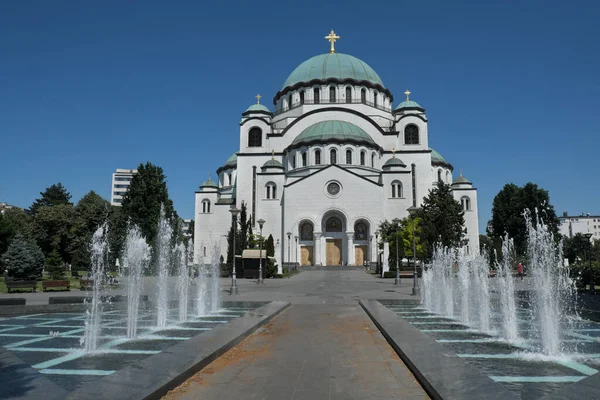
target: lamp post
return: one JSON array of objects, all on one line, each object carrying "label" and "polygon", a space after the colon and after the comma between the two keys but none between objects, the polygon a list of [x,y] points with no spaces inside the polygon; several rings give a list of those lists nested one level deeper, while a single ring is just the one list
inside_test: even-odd
[{"label": "lamp post", "polygon": [[294,236],[295,242],[295,262],[297,266],[298,264],[298,235]]},{"label": "lamp post", "polygon": [[262,234],[263,226],[265,222],[265,220],[261,218],[257,221],[259,225],[260,231],[259,253],[259,273],[258,282],[256,283],[260,284],[264,283],[263,279],[262,258],[262,248],[263,238]]},{"label": "lamp post", "polygon": [[398,241],[399,229],[401,220],[397,218],[393,218],[392,222],[397,225],[396,236],[396,275],[394,285],[399,285],[401,281],[400,280],[400,276],[399,271],[400,267],[399,262],[399,248]]},{"label": "lamp post", "polygon": [[588,241],[588,253],[590,281],[590,286],[589,290],[590,294],[594,294],[595,290],[594,279],[594,272],[592,267],[591,252],[591,241],[592,233],[585,233],[584,236]]},{"label": "lamp post", "polygon": [[288,271],[291,272],[290,264],[290,260],[291,238],[292,233],[291,232],[287,232],[288,242]]},{"label": "lamp post", "polygon": [[233,246],[232,251],[233,255],[232,260],[232,282],[230,290],[230,295],[238,295],[238,288],[236,284],[236,264],[235,260],[236,252],[236,246],[237,222],[237,216],[241,211],[235,207],[229,210],[232,215],[233,239]]},{"label": "lamp post", "polygon": [[380,273],[379,266],[379,245],[378,241],[379,231],[376,231],[375,233],[376,241],[376,245],[375,243],[376,249],[376,273]]},{"label": "lamp post", "polygon": [[372,258],[372,249],[373,243],[372,238],[373,240],[373,235],[370,235],[369,238],[369,246],[370,254],[367,255],[368,261],[367,259],[368,266],[368,270],[372,269],[370,264],[372,261],[371,256]]},{"label": "lamp post", "polygon": [[412,206],[407,209],[411,217],[412,233],[413,264],[414,269],[413,274],[413,283],[412,294],[413,296],[420,295],[420,289],[418,279],[416,263],[416,253],[415,230],[415,215],[418,209]]}]

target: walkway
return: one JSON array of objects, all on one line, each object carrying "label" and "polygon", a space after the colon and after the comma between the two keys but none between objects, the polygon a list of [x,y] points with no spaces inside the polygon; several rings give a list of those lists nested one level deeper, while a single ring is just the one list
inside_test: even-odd
[{"label": "walkway", "polygon": [[[306,271],[288,281],[268,280],[262,288],[245,281],[241,284],[239,298],[268,300],[283,299],[292,302],[292,306],[282,314],[169,394],[166,399],[271,399],[275,400],[364,399],[424,399],[428,397],[413,376],[357,303],[358,297],[368,293],[375,298],[389,296],[394,288],[390,280],[381,281],[361,271]],[[400,290],[410,292],[410,284],[406,281]]]}]

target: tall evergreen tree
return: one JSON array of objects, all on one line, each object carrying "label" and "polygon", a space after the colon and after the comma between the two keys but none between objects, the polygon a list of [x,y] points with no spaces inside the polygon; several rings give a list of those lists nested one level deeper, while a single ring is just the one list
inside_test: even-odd
[{"label": "tall evergreen tree", "polygon": [[140,164],[137,169],[138,173],[134,175],[122,202],[122,211],[126,220],[133,224],[139,226],[142,234],[150,245],[153,246],[155,241],[158,230],[158,223],[160,218],[161,206],[164,205],[165,213],[166,217],[172,221],[177,221],[177,215],[173,207],[173,203],[169,196],[166,181],[166,177],[163,172],[163,169],[148,162],[145,164]]},{"label": "tall evergreen tree", "polygon": [[242,202],[241,206],[240,217],[239,216],[240,222],[240,247],[242,251],[245,249],[249,248],[249,236],[251,233],[251,221],[247,214],[247,206],[245,202]]},{"label": "tall evergreen tree", "polygon": [[14,238],[9,246],[7,251],[2,255],[3,265],[6,268],[8,280],[34,280],[40,278],[44,265],[44,256],[40,248],[32,241],[27,239],[19,232]]},{"label": "tall evergreen tree", "polygon": [[60,182],[47,188],[44,192],[40,192],[41,197],[35,200],[30,209],[32,213],[36,213],[39,209],[41,207],[60,205],[73,205],[70,203],[71,195]]},{"label": "tall evergreen tree", "polygon": [[93,191],[91,191],[82,197],[75,207],[75,217],[72,230],[73,235],[72,248],[72,264],[77,269],[89,269],[91,263],[89,247],[92,236],[98,227],[105,222],[108,218],[110,210],[110,203],[101,197]]},{"label": "tall evergreen tree", "polygon": [[73,226],[74,218],[74,208],[69,204],[60,204],[58,205],[40,207],[33,217],[33,236],[45,255],[49,255],[55,248],[59,253],[63,261],[70,263],[73,249],[73,236],[71,230]]},{"label": "tall evergreen tree", "polygon": [[[26,237],[31,237],[31,218],[23,210],[15,208],[5,210],[5,213],[0,213],[0,255],[6,251],[11,241],[17,233],[21,233]],[[0,264],[1,266],[1,259]]]},{"label": "tall evergreen tree", "polygon": [[45,262],[46,270],[50,276],[51,279],[55,280],[59,280],[64,279],[65,273],[65,269],[64,264],[57,250],[53,250],[46,258]]},{"label": "tall evergreen tree", "polygon": [[264,245],[264,248],[268,257],[274,257],[275,255],[275,249],[273,236],[270,233],[269,236],[266,241]]}]

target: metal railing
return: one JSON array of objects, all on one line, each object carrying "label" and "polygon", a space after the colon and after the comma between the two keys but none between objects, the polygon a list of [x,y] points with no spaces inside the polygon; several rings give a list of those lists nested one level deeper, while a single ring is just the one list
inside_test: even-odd
[{"label": "metal railing", "polygon": [[321,99],[317,101],[313,100],[305,100],[292,103],[292,105],[285,108],[279,110],[274,113],[274,117],[275,116],[294,109],[304,105],[331,104],[361,104],[369,106],[380,110],[386,112],[390,112],[392,111],[391,107],[385,107],[379,104],[375,104],[374,102],[358,99],[350,99],[352,100],[342,99],[331,100],[329,99]]}]

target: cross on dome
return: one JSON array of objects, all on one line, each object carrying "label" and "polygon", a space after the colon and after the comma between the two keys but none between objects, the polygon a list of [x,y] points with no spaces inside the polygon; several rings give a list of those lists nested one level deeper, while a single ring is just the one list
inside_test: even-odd
[{"label": "cross on dome", "polygon": [[394,147],[392,150],[393,158],[395,158],[395,153],[396,149]]},{"label": "cross on dome", "polygon": [[409,95],[412,93],[407,89],[404,93],[406,96],[406,100],[408,103],[409,99]]},{"label": "cross on dome", "polygon": [[324,38],[329,41],[331,43],[330,52],[331,53],[335,53],[334,43],[339,39],[341,38],[335,34],[333,29],[332,29],[329,35]]},{"label": "cross on dome", "polygon": [[258,94],[255,96],[257,100],[257,104],[260,104],[260,99],[263,97],[259,94]]},{"label": "cross on dome", "polygon": [[274,150],[272,150],[272,160],[274,160]]}]

